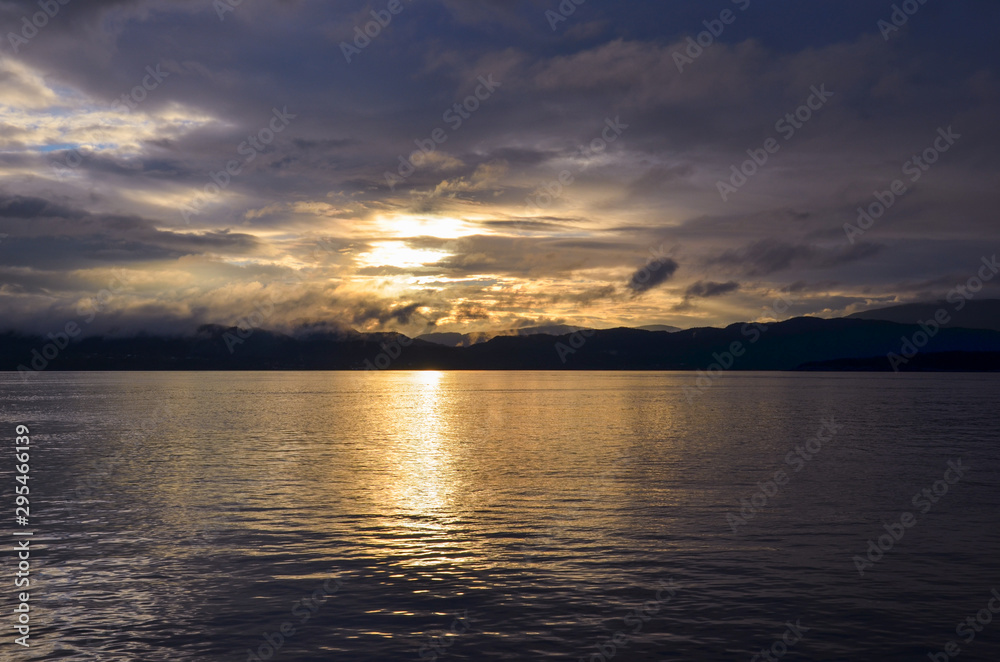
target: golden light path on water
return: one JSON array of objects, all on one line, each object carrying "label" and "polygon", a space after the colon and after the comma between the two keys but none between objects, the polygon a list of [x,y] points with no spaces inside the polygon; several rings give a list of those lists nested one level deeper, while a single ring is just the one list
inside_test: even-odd
[{"label": "golden light path on water", "polygon": [[412,402],[409,408],[400,412],[393,419],[390,433],[395,441],[387,447],[386,463],[389,469],[387,475],[392,477],[381,492],[387,496],[385,506],[390,510],[408,512],[415,515],[432,516],[447,509],[453,489],[452,481],[457,479],[452,468],[453,458],[448,439],[450,430],[441,388],[442,373],[437,371],[409,373],[416,392],[411,394]]},{"label": "golden light path on water", "polygon": [[401,565],[414,566],[435,566],[454,563],[461,557],[469,558],[471,540],[453,525],[457,518],[455,498],[462,491],[463,474],[456,465],[454,426],[451,419],[454,414],[444,382],[444,374],[437,371],[405,373],[407,402],[396,410],[385,431],[387,439],[381,454],[381,466],[373,473],[380,481],[372,487],[370,494],[377,500],[376,511],[380,513],[395,513],[390,517],[383,517],[381,523],[392,535],[390,540],[382,541],[390,548],[397,548],[394,554],[404,551],[408,559]]}]

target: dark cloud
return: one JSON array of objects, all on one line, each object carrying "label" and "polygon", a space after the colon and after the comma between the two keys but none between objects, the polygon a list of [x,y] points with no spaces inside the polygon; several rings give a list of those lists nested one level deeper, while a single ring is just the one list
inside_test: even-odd
[{"label": "dark cloud", "polygon": [[717,297],[740,289],[740,284],[734,281],[723,282],[723,283],[708,281],[698,281],[688,287],[684,293],[685,299]]},{"label": "dark cloud", "polygon": [[488,320],[490,316],[489,310],[483,306],[466,302],[462,302],[453,310],[452,315],[456,321],[460,323],[477,322]]},{"label": "dark cloud", "polygon": [[864,243],[862,244],[855,244],[830,251],[830,250],[820,254],[817,265],[822,268],[830,268],[848,264],[878,255],[886,249],[886,245],[874,243]]},{"label": "dark cloud", "polygon": [[650,262],[635,271],[631,276],[626,286],[631,292],[637,295],[644,293],[661,285],[669,280],[679,268],[679,264],[671,258],[662,258],[662,259]]},{"label": "dark cloud", "polygon": [[562,294],[553,294],[549,296],[551,303],[569,302],[583,305],[587,305],[612,298],[619,292],[618,288],[612,285],[603,286],[590,288],[580,291]]},{"label": "dark cloud", "polygon": [[6,196],[0,195],[0,218],[23,219],[33,219],[45,217],[70,219],[83,217],[84,213],[52,202],[46,199],[20,196]]},{"label": "dark cloud", "polygon": [[658,191],[666,184],[678,180],[682,180],[690,177],[696,172],[693,164],[685,163],[671,166],[659,165],[648,169],[645,174],[629,183],[629,190],[636,193],[646,193]]},{"label": "dark cloud", "polygon": [[0,195],[0,233],[6,236],[0,244],[0,263],[49,268],[74,268],[169,259],[217,251],[246,254],[258,248],[258,241],[251,235],[223,230],[190,232],[186,233],[158,229],[153,221],[133,216],[95,214],[38,198]]},{"label": "dark cloud", "polygon": [[815,255],[816,250],[813,246],[794,245],[772,239],[763,239],[743,248],[728,250],[710,262],[740,268],[748,275],[752,276],[765,275],[790,268],[793,263],[809,260]]},{"label": "dark cloud", "polygon": [[793,244],[773,239],[763,239],[738,249],[731,249],[708,261],[709,265],[725,265],[749,276],[764,276],[798,267],[803,268],[831,268],[863,260],[881,253],[886,247],[880,244],[860,244],[835,247],[825,247],[809,244]]},{"label": "dark cloud", "polygon": [[[381,326],[394,322],[405,325],[415,321],[418,316],[418,309],[425,307],[424,303],[415,302],[404,305],[387,307],[382,304],[369,303],[363,305],[352,312],[352,323],[364,326],[371,322],[376,322]],[[428,321],[428,325],[433,323]]]},{"label": "dark cloud", "polygon": [[571,226],[567,223],[556,222],[548,220],[530,219],[505,220],[488,220],[483,223],[484,226],[503,230],[518,231],[550,231],[555,232],[564,230]]}]

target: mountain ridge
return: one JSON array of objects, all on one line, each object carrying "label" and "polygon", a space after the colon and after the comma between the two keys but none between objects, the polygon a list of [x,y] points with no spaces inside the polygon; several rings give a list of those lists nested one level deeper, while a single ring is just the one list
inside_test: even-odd
[{"label": "mountain ridge", "polygon": [[797,370],[944,369],[970,370],[978,365],[970,356],[981,355],[985,365],[994,365],[991,354],[1000,354],[1000,330],[909,324],[852,317],[834,318],[801,317],[773,323],[735,323],[722,328],[701,327],[670,332],[621,327],[601,330],[581,329],[559,335],[501,335],[464,347],[451,347],[393,332],[369,334],[350,330],[314,330],[297,336],[266,330],[206,325],[190,336],[87,337],[59,345],[48,337],[0,332],[0,369],[27,374],[44,370],[347,370],[380,369],[501,370]]}]

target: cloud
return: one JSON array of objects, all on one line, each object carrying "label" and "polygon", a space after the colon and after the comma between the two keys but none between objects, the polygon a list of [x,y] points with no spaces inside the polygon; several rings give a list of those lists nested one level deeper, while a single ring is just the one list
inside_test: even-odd
[{"label": "cloud", "polygon": [[691,285],[685,290],[684,295],[685,299],[700,298],[708,298],[720,296],[740,289],[740,284],[734,281],[730,281],[722,283],[707,281],[697,281]]},{"label": "cloud", "polygon": [[832,247],[826,247],[805,243],[794,244],[769,238],[759,240],[741,248],[728,250],[717,256],[708,260],[709,265],[723,265],[749,276],[764,276],[798,267],[831,268],[866,259],[882,252],[886,247],[880,244],[861,244]]},{"label": "cloud", "polygon": [[[397,306],[384,307],[384,303],[366,303],[352,312],[351,319],[352,323],[366,326],[371,322],[376,322],[379,326],[383,326],[390,322],[397,322],[404,325],[410,324],[417,318],[419,309],[426,307],[424,303],[418,302]],[[428,322],[429,326],[433,322]]]},{"label": "cloud", "polygon": [[495,185],[508,172],[508,163],[500,161],[480,164],[475,170],[470,177],[460,177],[453,180],[447,180],[440,183],[435,189],[433,195],[437,196],[446,195],[453,195],[464,192],[481,191]]},{"label": "cloud", "polygon": [[[0,102],[0,106],[33,110],[45,108],[55,104],[59,98],[45,82],[44,77],[23,63],[9,58],[0,58],[0,83],[4,90],[4,95]],[[5,134],[15,127],[8,126]],[[12,111],[5,110],[3,116]]]},{"label": "cloud", "polygon": [[92,213],[36,197],[4,195],[0,192],[0,232],[9,236],[0,245],[0,259],[4,264],[52,268],[74,268],[179,258],[183,256],[212,253],[251,253],[260,245],[253,235],[223,230],[180,232],[157,228],[154,222],[140,217]]},{"label": "cloud", "polygon": [[672,277],[679,267],[677,262],[669,258],[662,258],[651,262],[635,271],[630,277],[626,287],[636,295],[644,293],[665,283]]}]

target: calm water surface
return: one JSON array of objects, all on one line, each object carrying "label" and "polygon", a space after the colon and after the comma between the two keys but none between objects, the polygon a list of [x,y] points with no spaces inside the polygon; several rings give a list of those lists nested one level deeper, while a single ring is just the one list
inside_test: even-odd
[{"label": "calm water surface", "polygon": [[[1000,613],[967,644],[955,633],[956,624],[986,608],[1000,581],[1000,452],[997,413],[1000,376],[732,373],[689,402],[682,388],[695,386],[691,373],[385,373],[45,373],[26,386],[14,373],[0,373],[3,443],[13,446],[14,425],[27,424],[32,432],[32,648],[13,647],[13,618],[4,617],[0,658],[14,660],[322,660],[747,660],[799,623],[784,660],[922,660],[955,639],[963,660],[1000,660]],[[916,521],[861,577],[854,559],[908,511]],[[3,613],[13,605],[14,553],[3,553]],[[0,489],[13,517],[13,456],[0,464]],[[831,418],[839,428],[801,454],[794,455]],[[936,483],[961,458],[963,476],[952,484]],[[741,499],[756,507],[740,525]],[[911,500],[927,487],[938,502]],[[783,470],[782,486],[765,482]]]}]

